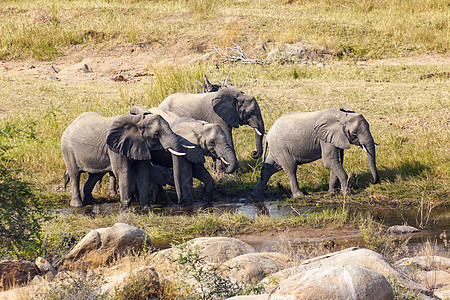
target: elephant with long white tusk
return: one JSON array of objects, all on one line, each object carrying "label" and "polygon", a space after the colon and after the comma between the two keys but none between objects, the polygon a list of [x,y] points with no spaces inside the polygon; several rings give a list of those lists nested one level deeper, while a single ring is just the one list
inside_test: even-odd
[{"label": "elephant with long white tusk", "polygon": [[[237,169],[238,165],[237,159],[235,153],[229,144],[225,134],[218,124],[211,124],[206,122],[184,117],[181,118],[172,112],[167,111],[157,107],[152,108],[148,110],[138,107],[133,107],[130,112],[133,114],[141,114],[145,113],[158,114],[168,121],[174,133],[180,136],[184,141],[181,145],[186,148],[192,148],[192,151],[187,151],[187,155],[182,157],[172,156],[156,151],[152,152],[154,157],[155,163],[173,168],[175,178],[182,177],[183,179],[180,185],[175,188],[180,189],[184,199],[179,199],[179,204],[187,204],[193,202],[192,191],[193,183],[192,178],[196,178],[204,184],[202,199],[208,202],[212,201],[212,195],[215,184],[214,180],[204,165],[204,156],[208,156],[221,161],[225,167],[224,172],[228,173],[232,173]],[[200,156],[203,160],[202,162],[200,158],[195,156],[196,160],[192,159],[194,153]]]},{"label": "elephant with long white tusk", "polygon": [[[185,152],[181,150],[178,136],[174,134],[167,122],[160,115],[136,115],[126,114],[113,117],[107,117],[95,112],[86,112],[77,117],[67,128],[62,136],[61,145],[68,176],[72,184],[72,198],[69,205],[77,207],[87,204],[88,199],[95,184],[106,172],[112,172],[119,182],[120,199],[122,208],[128,207],[135,191],[136,184],[139,192],[139,201],[142,207],[149,206],[148,167],[141,162],[153,159],[150,152],[154,148],[167,150],[177,156],[186,156]],[[90,175],[83,188],[83,197],[80,191],[80,172],[86,172]]]},{"label": "elephant with long white tusk", "polygon": [[357,113],[346,107],[339,109],[328,109],[312,112],[293,112],[282,116],[276,120],[268,132],[266,139],[269,150],[261,171],[261,176],[253,191],[252,196],[256,198],[262,198],[266,184],[273,174],[283,169],[288,176],[293,197],[303,196],[298,186],[296,174],[297,166],[322,158],[324,166],[330,170],[329,191],[335,193],[339,180],[341,187],[341,191],[344,195],[349,192],[348,182],[348,176],[343,168],[344,149],[349,149],[351,144],[359,146],[367,153],[368,163],[373,178],[372,183],[378,183],[379,178],[376,166],[375,144],[369,128],[369,124],[361,114]]},{"label": "elephant with long white tusk", "polygon": [[247,125],[253,128],[255,132],[255,139],[256,151],[252,151],[251,156],[255,159],[261,157],[263,152],[262,142],[265,131],[264,124],[260,108],[255,98],[231,86],[220,89],[216,92],[212,92],[200,94],[182,93],[176,93],[169,96],[159,105],[159,108],[172,112],[181,117],[189,117],[198,120],[202,120],[209,123],[218,124],[227,136],[228,141],[234,152],[234,147],[232,135],[232,128],[237,128],[242,125]]}]

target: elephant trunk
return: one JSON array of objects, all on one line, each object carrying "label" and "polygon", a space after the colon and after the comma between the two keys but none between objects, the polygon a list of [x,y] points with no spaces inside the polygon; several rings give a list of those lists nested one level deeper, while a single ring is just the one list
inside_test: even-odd
[{"label": "elephant trunk", "polygon": [[259,122],[258,126],[252,126],[255,130],[255,139],[256,151],[252,151],[251,156],[254,159],[260,158],[262,156],[263,152],[263,138],[265,130],[264,129],[264,125],[262,121],[260,122]]},{"label": "elephant trunk", "polygon": [[372,176],[372,183],[375,184],[379,182],[379,178],[377,169],[376,164],[376,157],[375,144],[372,138],[372,140],[367,143],[363,143],[361,144],[363,148],[367,153],[369,169],[370,169]]},{"label": "elephant trunk", "polygon": [[226,169],[224,171],[225,173],[230,174],[234,172],[237,168],[238,167],[238,163],[237,158],[235,152],[230,148],[232,147],[227,147],[222,150],[216,149],[216,151],[217,155],[222,162],[226,165]]}]

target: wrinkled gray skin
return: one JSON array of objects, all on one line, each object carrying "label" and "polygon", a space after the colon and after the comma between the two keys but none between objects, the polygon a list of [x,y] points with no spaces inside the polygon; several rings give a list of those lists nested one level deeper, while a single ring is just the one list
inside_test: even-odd
[{"label": "wrinkled gray skin", "polygon": [[200,94],[180,93],[176,93],[167,97],[159,106],[159,108],[172,112],[181,117],[189,117],[198,120],[202,120],[210,123],[217,124],[222,128],[227,137],[228,142],[234,151],[234,146],[232,136],[232,128],[237,128],[241,125],[248,125],[255,129],[255,137],[256,151],[253,151],[251,155],[254,159],[261,157],[263,148],[262,143],[265,130],[260,108],[256,100],[253,96],[244,93],[233,87],[226,87],[215,92]]},{"label": "wrinkled gray skin", "polygon": [[[149,112],[160,115],[168,121],[174,133],[185,139],[193,145],[201,150],[202,156],[209,156],[215,159],[222,161],[226,167],[224,172],[231,174],[239,167],[235,153],[229,144],[225,134],[218,124],[212,124],[190,118],[180,118],[171,112],[166,111],[160,108],[150,108]],[[204,162],[200,163],[192,161],[189,156],[181,157],[172,157],[164,153],[159,152],[154,155],[155,159],[155,163],[169,167],[173,167],[175,179],[178,176],[184,179],[180,187],[185,198],[181,200],[181,203],[192,203],[193,199],[192,194],[192,178],[196,178],[204,184],[202,199],[209,202],[212,201],[212,195],[215,184],[214,180],[208,171],[204,166]],[[146,111],[145,109],[134,107],[130,113],[142,113]]]},{"label": "wrinkled gray skin", "polygon": [[344,149],[349,149],[351,144],[361,146],[367,153],[369,167],[373,178],[372,182],[376,184],[379,180],[376,166],[375,151],[375,144],[369,129],[369,125],[362,115],[354,112],[347,108],[341,108],[341,110],[329,109],[313,112],[295,112],[284,115],[275,121],[267,134],[266,141],[269,148],[269,153],[263,165],[260,178],[253,191],[252,196],[256,198],[262,198],[266,184],[271,176],[282,169],[286,172],[289,179],[293,197],[303,196],[298,186],[296,174],[297,166],[314,161],[321,158],[325,167],[330,170],[329,191],[335,193],[339,179],[342,194],[349,193],[348,177],[343,168]]},{"label": "wrinkled gray skin", "polygon": [[[142,207],[149,206],[149,196],[148,169],[147,164],[142,162],[151,159],[150,149],[154,147],[167,149],[177,155],[186,155],[181,149],[178,136],[173,133],[168,124],[162,117],[155,115],[133,115],[127,114],[114,117],[105,117],[95,112],[88,112],[80,115],[68,126],[62,136],[61,145],[68,175],[72,183],[72,197],[70,205],[77,207],[85,205],[96,182],[107,172],[113,172],[119,183],[121,208],[129,207],[136,184],[139,191],[139,201]],[[81,171],[91,174],[83,187],[85,197],[81,195],[79,184]]]},{"label": "wrinkled gray skin", "polygon": [[168,185],[175,186],[174,178],[172,169],[158,165],[153,165],[150,168],[149,176],[150,174],[150,189],[152,197],[152,203],[156,204],[158,199],[159,195],[162,195],[166,201],[166,202],[170,202],[170,200],[164,187],[164,186]]}]

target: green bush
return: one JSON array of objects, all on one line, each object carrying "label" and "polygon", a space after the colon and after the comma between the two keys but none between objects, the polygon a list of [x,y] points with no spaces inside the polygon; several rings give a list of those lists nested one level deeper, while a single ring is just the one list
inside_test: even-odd
[{"label": "green bush", "polygon": [[[17,177],[17,171],[9,169],[4,165],[5,161],[4,152],[14,146],[8,145],[4,143],[0,143],[0,258],[34,258],[39,255],[43,255],[41,222],[48,219],[48,215],[44,208],[39,202],[34,193],[34,189],[30,182],[23,181]],[[0,129],[0,135],[11,137],[22,133],[20,131],[9,130],[10,126],[6,126]]]}]

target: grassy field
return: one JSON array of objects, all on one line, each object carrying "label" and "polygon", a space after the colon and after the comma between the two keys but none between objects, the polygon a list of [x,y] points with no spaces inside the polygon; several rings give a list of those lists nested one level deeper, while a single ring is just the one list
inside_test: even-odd
[{"label": "grassy field", "polygon": [[[69,192],[55,191],[55,187],[61,187],[65,168],[60,147],[60,137],[67,126],[83,111],[96,111],[108,116],[126,113],[134,105],[149,107],[158,105],[167,95],[179,91],[194,91],[199,88],[194,79],[201,80],[205,73],[213,83],[227,77],[232,84],[255,96],[260,104],[267,130],[280,115],[294,110],[311,111],[345,105],[365,115],[377,144],[377,161],[381,182],[377,185],[368,184],[371,178],[364,153],[356,146],[347,151],[344,167],[349,175],[353,194],[345,200],[359,204],[413,206],[425,203],[428,207],[449,206],[450,183],[449,88],[449,64],[415,62],[417,55],[448,57],[448,7],[445,1],[330,0],[312,1],[217,1],[213,0],[161,1],[0,1],[0,59],[5,66],[30,61],[37,65],[63,59],[67,52],[82,48],[87,58],[89,51],[107,53],[123,45],[142,43],[157,44],[169,52],[174,43],[185,45],[188,50],[199,55],[212,44],[225,48],[233,42],[239,43],[249,56],[258,53],[253,48],[259,43],[279,45],[303,41],[326,51],[333,58],[323,64],[308,63],[290,64],[275,63],[263,65],[218,64],[214,61],[192,65],[173,63],[151,63],[146,67],[147,75],[142,80],[125,83],[110,80],[74,81],[67,84],[17,70],[0,72],[0,144],[5,166],[20,170],[19,176],[35,185],[43,202],[68,205]],[[234,131],[235,145],[240,165],[236,174],[223,176],[211,171],[217,183],[218,195],[222,198],[250,193],[259,176],[261,161],[249,158],[254,146],[252,129],[243,127]],[[320,161],[299,167],[299,186],[311,195],[294,201],[299,203],[333,202],[342,203],[343,197],[327,195],[328,173]],[[269,181],[268,194],[275,198],[286,198],[289,184],[284,172],[279,172]],[[214,229],[210,232],[186,233],[186,236],[214,234]],[[113,222],[99,218],[99,226]],[[92,225],[92,221],[79,223]]]}]

